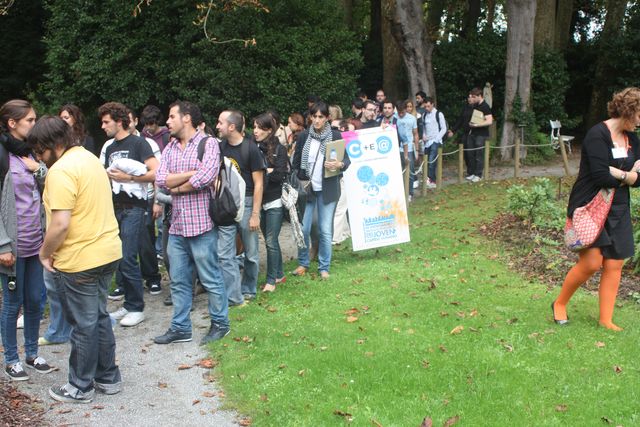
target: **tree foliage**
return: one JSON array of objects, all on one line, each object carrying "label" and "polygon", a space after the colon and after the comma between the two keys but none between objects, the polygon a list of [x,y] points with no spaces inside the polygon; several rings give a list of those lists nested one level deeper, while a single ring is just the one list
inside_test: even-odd
[{"label": "tree foliage", "polygon": [[49,12],[47,61],[51,70],[42,89],[47,102],[56,105],[70,101],[91,109],[108,100],[119,100],[137,109],[148,103],[155,103],[165,106],[177,98],[190,100],[199,104],[210,120],[222,109],[231,107],[241,109],[250,117],[269,108],[275,108],[284,114],[303,108],[307,94],[314,93],[331,102],[347,105],[355,90],[355,84],[362,62],[358,44],[354,44],[352,33],[347,31],[335,0],[329,0],[323,9],[302,0],[279,0],[262,1],[268,11],[244,7],[211,10],[207,27],[210,37],[220,40],[235,38],[257,40],[257,45],[215,44],[205,38],[202,28],[195,25],[202,13],[191,0],[152,3],[133,16],[131,3],[123,0],[104,0],[100,2],[73,0],[62,2],[50,0],[46,3]]}]

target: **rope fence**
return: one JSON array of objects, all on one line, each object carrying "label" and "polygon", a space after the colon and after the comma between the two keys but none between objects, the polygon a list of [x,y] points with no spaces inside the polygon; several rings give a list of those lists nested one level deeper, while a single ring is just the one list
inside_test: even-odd
[{"label": "rope fence", "polygon": [[[422,182],[422,196],[426,196],[427,190],[427,181],[429,165],[436,164],[435,190],[442,188],[443,157],[458,154],[458,183],[464,182],[464,170],[465,166],[464,161],[465,153],[484,150],[484,179],[490,179],[490,153],[492,149],[497,150],[513,149],[514,169],[514,178],[519,178],[520,174],[520,154],[521,148],[550,147],[560,150],[566,177],[571,174],[565,145],[552,142],[539,144],[522,144],[519,136],[516,136],[515,143],[510,145],[502,146],[491,146],[490,141],[486,140],[483,147],[466,148],[459,144],[457,149],[447,152],[443,152],[442,146],[439,147],[435,158],[431,160],[423,159],[422,163],[414,168],[414,172],[411,172],[407,165],[402,171],[405,189],[405,196],[408,201],[409,191],[410,175]],[[422,171],[422,179],[417,178]]]}]

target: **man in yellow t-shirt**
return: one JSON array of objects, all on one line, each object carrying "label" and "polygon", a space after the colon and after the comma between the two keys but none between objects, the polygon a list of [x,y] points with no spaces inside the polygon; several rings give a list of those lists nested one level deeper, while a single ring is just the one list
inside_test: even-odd
[{"label": "man in yellow t-shirt", "polygon": [[44,199],[48,227],[40,254],[40,259],[45,269],[53,273],[56,292],[60,295],[65,318],[74,329],[70,337],[71,347],[68,382],[64,385],[51,387],[49,394],[55,400],[64,402],[87,403],[92,400],[96,390],[108,394],[118,393],[121,389],[121,377],[119,369],[115,362],[115,341],[110,318],[106,310],[108,288],[122,254],[117,221],[114,214],[109,180],[103,167],[95,156],[83,148],[73,135],[71,128],[59,117],[45,116],[36,123],[28,137],[28,142],[36,154],[50,168],[45,182]]}]

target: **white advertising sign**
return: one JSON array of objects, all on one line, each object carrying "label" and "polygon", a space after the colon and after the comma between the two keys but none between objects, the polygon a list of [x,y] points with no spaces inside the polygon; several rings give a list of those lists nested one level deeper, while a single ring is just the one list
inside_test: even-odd
[{"label": "white advertising sign", "polygon": [[342,136],[346,142],[346,149],[352,163],[344,174],[345,188],[347,194],[349,218],[352,236],[352,248],[356,251],[408,242],[410,238],[408,220],[397,133],[394,127],[384,129],[379,127],[351,132],[343,132]]}]

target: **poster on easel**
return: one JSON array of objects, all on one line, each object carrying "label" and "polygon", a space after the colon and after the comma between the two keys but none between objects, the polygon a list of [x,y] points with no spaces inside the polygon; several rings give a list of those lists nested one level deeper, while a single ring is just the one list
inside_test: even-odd
[{"label": "poster on easel", "polygon": [[345,191],[348,195],[348,207],[349,219],[352,236],[352,249],[357,251],[409,242],[410,238],[407,210],[400,158],[399,144],[396,130],[392,126],[385,129],[379,128],[342,132],[342,138],[346,141],[345,148],[349,156],[351,164],[344,174]]}]

